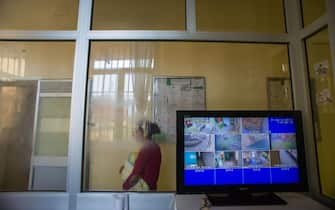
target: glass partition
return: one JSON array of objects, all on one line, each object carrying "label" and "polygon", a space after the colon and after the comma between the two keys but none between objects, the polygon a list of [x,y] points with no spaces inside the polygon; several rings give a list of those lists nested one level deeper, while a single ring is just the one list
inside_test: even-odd
[{"label": "glass partition", "polygon": [[316,20],[323,15],[326,11],[326,4],[325,0],[301,0],[303,16],[303,25],[306,26],[307,26]]},{"label": "glass partition", "polygon": [[[91,45],[88,84],[87,116],[86,126],[84,180],[84,191],[119,191],[124,189],[133,191],[149,190],[144,188],[127,188],[124,184],[127,177],[119,170],[129,163],[134,164],[141,145],[134,139],[138,139],[137,133],[138,121],[142,119],[154,121],[154,111],[158,103],[154,102],[156,88],[153,81],[157,78],[177,78],[182,79],[177,81],[167,80],[166,85],[171,85],[172,96],[177,95],[182,96],[182,92],[172,88],[176,85],[185,82],[184,77],[200,77],[205,79],[205,100],[206,108],[210,110],[237,110],[292,109],[291,85],[287,46],[278,44],[248,44],[209,42],[139,41],[93,41]],[[157,191],[175,191],[176,157],[176,139],[167,135],[163,134],[152,140],[159,145],[161,153],[160,175],[157,184]],[[175,113],[157,109],[161,112],[166,112],[166,116],[174,117]],[[167,124],[163,122],[157,122],[163,132]],[[171,105],[178,107],[178,102],[170,101]],[[160,94],[166,94],[163,90]]]},{"label": "glass partition", "polygon": [[282,0],[210,0],[196,0],[197,30],[202,31],[216,31],[239,32],[252,32],[275,33],[285,33],[286,31],[285,26],[284,5]]},{"label": "glass partition", "polygon": [[39,122],[37,126],[36,134],[35,155],[44,156],[67,156],[68,137],[69,131],[70,112],[71,98],[71,94],[68,94],[68,96],[56,95],[52,95],[48,95],[50,96],[40,95],[39,106],[39,114],[38,116]]},{"label": "glass partition", "polygon": [[335,158],[331,150],[335,147],[334,137],[335,139],[335,132],[333,128],[333,123],[335,119],[335,97],[334,80],[335,72],[332,63],[329,41],[328,29],[323,29],[323,30],[306,39],[306,46],[308,58],[309,75],[311,91],[311,97],[316,137],[316,142],[318,158],[321,193],[331,198],[335,199],[335,181],[333,177],[335,176]]},{"label": "glass partition", "polygon": [[78,12],[79,0],[0,0],[0,29],[9,30],[76,30]]},{"label": "glass partition", "polygon": [[66,191],[67,152],[70,114],[70,109],[74,52],[75,42],[51,42],[43,41],[39,42],[27,41],[18,42],[0,41],[0,108],[1,112],[0,121],[0,191],[28,191],[33,190]]},{"label": "glass partition", "polygon": [[186,9],[185,0],[138,0],[140,1],[132,0],[94,0],[93,13],[92,29],[97,30],[185,30],[186,17]]}]

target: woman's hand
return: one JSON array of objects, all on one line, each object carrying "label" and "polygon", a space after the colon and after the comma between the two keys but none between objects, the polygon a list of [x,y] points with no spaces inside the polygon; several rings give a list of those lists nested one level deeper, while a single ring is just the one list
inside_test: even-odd
[{"label": "woman's hand", "polygon": [[121,174],[124,168],[124,165],[122,165],[119,170],[120,175]]},{"label": "woman's hand", "polygon": [[140,179],[140,177],[136,175],[132,175],[134,176],[129,177],[126,182],[123,183],[123,188],[124,190],[128,190],[130,189],[137,184],[137,183]]}]

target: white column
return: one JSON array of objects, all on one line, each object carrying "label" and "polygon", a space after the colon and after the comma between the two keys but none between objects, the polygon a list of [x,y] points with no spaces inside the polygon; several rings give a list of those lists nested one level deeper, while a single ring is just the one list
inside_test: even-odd
[{"label": "white column", "polygon": [[76,42],[74,68],[72,94],[71,109],[69,146],[68,149],[68,162],[67,185],[67,191],[69,194],[69,210],[76,210],[77,198],[77,194],[81,192],[82,153],[84,137],[83,133],[84,129],[85,107],[85,94],[88,65],[89,41],[87,35],[90,28],[91,9],[92,5],[92,0],[80,0],[79,5],[78,28],[78,34]]},{"label": "white column", "polygon": [[196,0],[186,0],[186,30],[189,32],[196,32]]},{"label": "white column", "polygon": [[299,36],[302,29],[302,16],[300,8],[300,0],[285,0],[286,9],[287,27],[290,38],[289,50],[292,81],[295,110],[302,110],[303,119],[303,123],[306,161],[310,195],[317,195],[319,192],[319,180],[318,175],[316,153],[314,135],[314,131],[311,107],[309,89],[309,80],[307,68],[307,65],[304,42]]}]

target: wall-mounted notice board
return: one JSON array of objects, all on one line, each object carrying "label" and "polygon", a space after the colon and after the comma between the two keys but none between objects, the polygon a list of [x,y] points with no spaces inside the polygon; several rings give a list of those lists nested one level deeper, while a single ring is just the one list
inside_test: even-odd
[{"label": "wall-mounted notice board", "polygon": [[153,120],[160,126],[161,130],[166,136],[166,141],[172,143],[176,143],[176,110],[206,110],[206,86],[204,77],[175,77],[165,76],[163,77],[153,77]]}]

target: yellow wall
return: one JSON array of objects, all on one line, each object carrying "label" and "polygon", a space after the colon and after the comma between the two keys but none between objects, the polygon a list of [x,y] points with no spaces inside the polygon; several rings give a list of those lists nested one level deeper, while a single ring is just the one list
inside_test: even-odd
[{"label": "yellow wall", "polygon": [[10,29],[33,30],[72,30],[76,29],[77,23],[78,10],[79,0],[0,0],[0,29]]},{"label": "yellow wall", "polygon": [[[75,42],[32,42],[0,42],[0,77],[12,78],[31,79],[72,79],[74,58],[74,52]],[[24,69],[22,75],[21,72],[15,73],[11,70],[16,68],[9,67],[8,59],[12,61],[14,59],[23,59],[25,64],[23,66]],[[21,64],[21,61],[17,61]]]},{"label": "yellow wall", "polygon": [[[335,148],[335,131],[333,127],[335,119],[335,93],[333,76],[334,78],[334,71],[332,65],[329,44],[328,31],[326,29],[318,33],[307,40],[307,48],[309,65],[310,75],[312,82],[312,101],[314,105],[314,115],[318,122],[319,127],[317,139],[317,145],[320,179],[322,193],[330,197],[335,198],[335,158],[332,152],[333,148]],[[325,60],[329,60],[329,74],[327,78],[323,79],[316,75],[314,67],[315,64],[325,61]],[[331,90],[333,103],[319,104],[316,96],[324,87],[328,87]]]},{"label": "yellow wall", "polygon": [[282,0],[196,0],[197,29],[201,31],[224,31],[247,32],[260,32],[281,33],[285,33],[285,27],[284,8]]},{"label": "yellow wall", "polygon": [[326,4],[325,0],[302,0],[303,18],[304,25],[306,26],[310,24],[325,13],[326,9]]},{"label": "yellow wall", "polygon": [[185,0],[143,0],[139,1],[135,0],[95,0],[93,10],[93,22],[92,28],[96,30],[172,30],[185,30]]},{"label": "yellow wall", "polygon": [[[287,50],[286,45],[221,43],[191,42],[93,42],[91,51],[90,78],[99,75],[106,75],[117,74],[122,81],[124,73],[130,73],[141,79],[159,75],[180,76],[204,76],[206,80],[206,100],[208,109],[268,109],[266,82],[267,77],[289,77],[289,72],[282,72],[282,64],[288,65]],[[137,119],[141,117],[152,117],[150,111],[145,114],[145,110],[150,110],[151,104],[149,103],[139,109],[136,104],[148,103],[145,97],[136,97],[142,94],[135,94],[135,102],[126,101],[121,84],[121,89],[115,99],[107,94],[91,96],[89,119],[96,125],[89,128],[89,190],[121,190],[122,183],[118,171],[129,153],[137,149],[131,136],[132,130]],[[169,191],[175,190],[175,144],[161,144],[163,160],[162,159],[161,173],[158,185],[158,190]],[[155,67],[151,69],[143,69],[95,70],[93,66],[94,60],[108,59],[136,59],[151,56],[155,61]],[[151,88],[138,87],[142,93],[151,93]],[[136,112],[134,105],[141,111]]]}]

